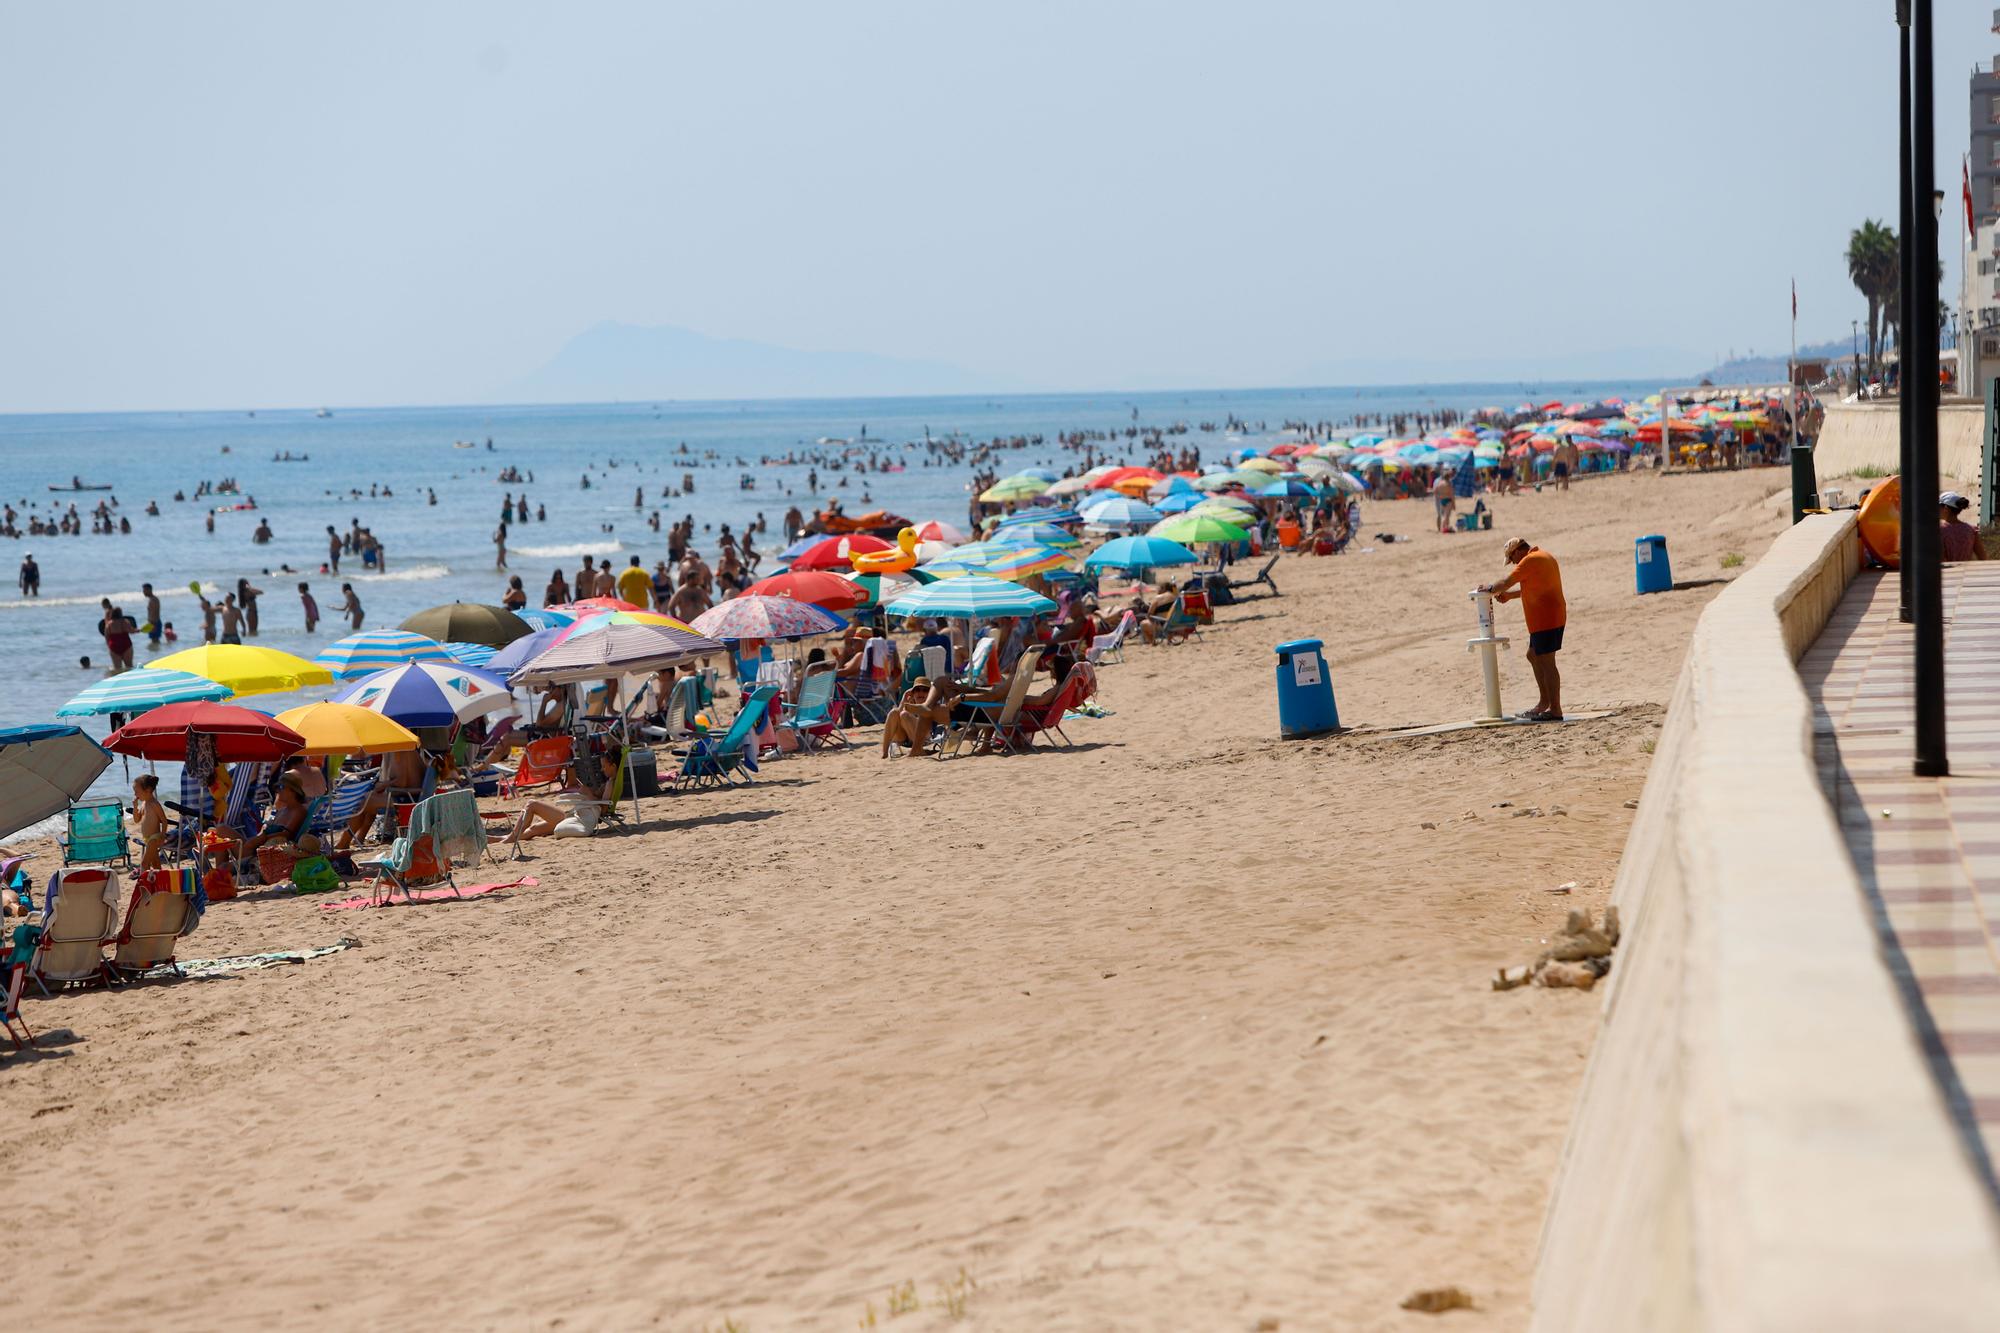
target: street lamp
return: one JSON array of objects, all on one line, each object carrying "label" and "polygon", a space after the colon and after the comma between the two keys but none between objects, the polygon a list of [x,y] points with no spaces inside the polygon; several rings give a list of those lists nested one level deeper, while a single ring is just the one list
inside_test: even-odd
[{"label": "street lamp", "polygon": [[[1949,773],[1946,742],[1940,531],[1935,505],[1938,492],[1938,234],[1944,196],[1935,182],[1934,33],[1933,0],[1898,0],[1896,11],[1903,57],[1902,213],[1901,264],[1900,415],[1906,447],[1902,492],[1902,581],[1914,623],[1915,748],[1913,770],[1917,776],[1943,776]],[[1933,215],[1925,219],[1915,202],[1927,194],[1933,198]]]}]

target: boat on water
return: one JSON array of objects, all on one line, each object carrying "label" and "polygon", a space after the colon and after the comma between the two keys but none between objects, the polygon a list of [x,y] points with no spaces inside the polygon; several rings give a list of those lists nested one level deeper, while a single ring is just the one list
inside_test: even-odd
[{"label": "boat on water", "polygon": [[476,442],[460,441],[454,441],[452,446],[456,449],[474,449],[478,447]]},{"label": "boat on water", "polygon": [[47,488],[50,492],[62,493],[85,492],[107,492],[114,489],[111,484],[87,484],[74,477],[71,483],[66,485],[49,484]]},{"label": "boat on water", "polygon": [[315,417],[321,419],[331,418],[333,414],[329,409],[322,407],[315,412]]}]

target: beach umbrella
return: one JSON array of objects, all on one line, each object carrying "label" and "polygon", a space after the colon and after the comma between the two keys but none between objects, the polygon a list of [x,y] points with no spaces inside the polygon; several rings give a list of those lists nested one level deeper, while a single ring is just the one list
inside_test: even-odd
[{"label": "beach umbrella", "polygon": [[275,719],[300,735],[304,742],[298,753],[314,757],[356,754],[378,754],[414,750],[420,746],[420,739],[404,725],[376,711],[346,703],[318,702],[283,711]]},{"label": "beach umbrella", "polygon": [[592,596],[557,605],[553,609],[568,615],[574,620],[605,612],[632,612],[645,611],[649,609],[615,597],[598,597]]},{"label": "beach umbrella", "polygon": [[1119,538],[1106,543],[1088,556],[1084,562],[1087,569],[1145,569],[1195,563],[1198,558],[1195,553],[1176,541],[1151,535],[1136,535]]},{"label": "beach umbrella", "polygon": [[513,613],[534,630],[539,630],[563,626],[572,622],[577,617],[552,608],[525,609]]},{"label": "beach umbrella", "polygon": [[535,632],[492,652],[490,657],[480,666],[488,673],[505,679],[526,663],[561,641],[567,626],[557,626]]},{"label": "beach umbrella", "polygon": [[1312,455],[1297,459],[1295,465],[1299,473],[1308,476],[1322,477],[1338,471],[1340,466],[1331,459],[1323,456]]},{"label": "beach umbrella", "polygon": [[457,642],[440,645],[449,660],[465,665],[483,668],[499,650],[488,645]]},{"label": "beach umbrella", "polygon": [[1328,477],[1327,481],[1334,490],[1352,495],[1366,494],[1367,487],[1357,478],[1345,472],[1338,472]]},{"label": "beach umbrella", "polygon": [[[1096,527],[1116,527],[1141,528],[1158,521],[1162,515],[1162,511],[1138,499],[1120,495],[1108,497],[1086,507],[1084,516],[1087,522]],[[1191,490],[1186,494],[1199,495]]]},{"label": "beach umbrella", "polygon": [[1047,545],[1036,544],[1008,548],[990,554],[975,565],[962,565],[948,559],[931,566],[932,571],[946,577],[962,576],[955,571],[1011,581],[1020,581],[1072,564],[1072,558],[1068,553]]},{"label": "beach umbrella", "polygon": [[352,683],[332,696],[332,702],[354,705],[392,718],[408,728],[445,727],[509,708],[512,702],[506,683],[498,676],[473,668],[449,664],[414,663],[380,672]]},{"label": "beach umbrella", "polygon": [[930,520],[919,525],[914,529],[919,542],[940,542],[949,545],[961,544],[967,540],[966,534],[952,525],[938,520]]},{"label": "beach umbrella", "polygon": [[1260,512],[1255,502],[1242,496],[1233,495],[1213,496],[1204,500],[1188,512],[1195,515],[1213,515],[1229,522],[1253,521]]},{"label": "beach umbrella", "polygon": [[838,611],[856,606],[864,595],[858,587],[840,574],[822,571],[799,571],[771,576],[752,584],[745,592],[750,594],[791,598],[812,603],[826,609]]},{"label": "beach umbrella", "polygon": [[1054,497],[1066,497],[1085,492],[1089,486],[1089,480],[1084,476],[1064,478],[1053,483],[1044,494]]},{"label": "beach umbrella", "polygon": [[883,609],[890,614],[907,617],[936,617],[958,619],[990,619],[998,617],[1042,614],[1055,609],[1053,601],[1016,584],[982,575],[971,575],[961,578],[943,580],[917,589],[886,604]]},{"label": "beach umbrella", "polygon": [[1286,465],[1276,459],[1260,457],[1243,460],[1240,465],[1240,470],[1262,472],[1266,474],[1277,474],[1286,470]]},{"label": "beach umbrella", "polygon": [[1234,486],[1249,488],[1268,483],[1269,475],[1259,470],[1238,469],[1225,472],[1205,474],[1195,479],[1192,484],[1199,490],[1215,491]]},{"label": "beach umbrella", "polygon": [[637,625],[660,628],[669,628],[691,633],[695,632],[687,622],[659,613],[647,611],[607,611],[585,617],[556,632],[554,643],[561,643],[578,636],[597,632],[616,625]]},{"label": "beach umbrella", "polygon": [[[934,581],[935,576],[915,571],[906,571],[900,574],[862,573],[857,572],[841,575],[862,592],[864,598],[851,609],[871,610],[926,582]],[[920,544],[920,555],[923,545],[938,546],[937,542]]]},{"label": "beach umbrella", "polygon": [[1146,496],[1156,501],[1162,497],[1178,494],[1194,492],[1195,488],[1191,478],[1180,474],[1175,474],[1151,485]]},{"label": "beach umbrella", "polygon": [[290,727],[261,712],[235,705],[200,702],[167,704],[141,715],[107,737],[105,748],[113,753],[156,761],[185,761],[192,737],[206,736],[214,738],[216,760],[227,763],[277,761],[299,751],[305,740]]},{"label": "beach umbrella", "polygon": [[508,679],[512,685],[564,684],[658,670],[707,656],[720,656],[728,651],[724,644],[702,635],[670,627],[628,623],[610,625],[597,632],[573,636],[551,647],[516,670]]},{"label": "beach umbrella", "polygon": [[776,559],[780,564],[788,564],[799,555],[825,539],[825,535],[820,533],[808,533],[797,538],[777,554]]},{"label": "beach umbrella", "polygon": [[896,544],[865,533],[853,533],[822,538],[789,562],[790,569],[796,571],[838,571],[852,568],[851,555],[894,551],[899,549]]},{"label": "beach umbrella", "polygon": [[215,681],[183,671],[157,668],[149,665],[146,669],[129,671],[105,679],[89,686],[56,710],[57,717],[101,715],[114,712],[135,715],[165,704],[181,702],[217,701],[231,697],[230,688]]},{"label": "beach umbrella", "polygon": [[1060,479],[1061,474],[1053,469],[1045,467],[1032,467],[1020,470],[1017,476],[1028,477],[1049,483],[1054,483]]},{"label": "beach umbrella", "polygon": [[1150,535],[1186,544],[1228,543],[1248,541],[1248,534],[1242,527],[1210,515],[1189,513],[1167,519],[1152,529]]},{"label": "beach umbrella", "polygon": [[1000,517],[993,525],[997,536],[997,530],[1033,524],[1061,524],[1081,521],[1081,514],[1074,508],[1062,506],[1058,507],[1036,507]]},{"label": "beach umbrella", "polygon": [[1066,529],[1047,523],[1027,523],[1011,525],[997,529],[989,540],[988,545],[1010,545],[1015,546],[1037,544],[1062,548],[1074,547],[1080,544],[1080,539]]},{"label": "beach umbrella", "polygon": [[440,642],[475,642],[498,648],[533,631],[527,622],[504,607],[484,604],[454,602],[425,610],[405,620],[398,628],[414,633],[424,634]]},{"label": "beach umbrella", "polygon": [[840,632],[847,626],[842,618],[809,602],[758,595],[743,595],[721,603],[695,618],[691,626],[695,632],[711,639],[724,642],[748,639],[783,640]]},{"label": "beach umbrella", "polygon": [[325,667],[275,649],[239,645],[218,644],[183,650],[155,660],[140,670],[170,670],[187,672],[226,685],[234,696],[295,691],[306,686],[331,684],[333,677]]},{"label": "beach umbrella", "polygon": [[1192,509],[1204,503],[1204,498],[1201,492],[1191,491],[1171,494],[1154,503],[1153,507],[1163,515],[1181,513]]},{"label": "beach umbrella", "polygon": [[111,755],[74,725],[45,724],[0,729],[0,837],[7,837],[62,810],[84,794],[109,764]]},{"label": "beach umbrella", "polygon": [[1255,489],[1252,494],[1264,498],[1282,498],[1316,496],[1320,494],[1317,488],[1303,479],[1279,477],[1272,480],[1266,485]]},{"label": "beach umbrella", "polygon": [[1165,479],[1165,475],[1156,469],[1139,466],[1121,466],[1101,473],[1091,479],[1089,485],[1091,489],[1111,489],[1128,480],[1135,479],[1143,480],[1148,486]]},{"label": "beach umbrella", "polygon": [[336,679],[355,679],[391,667],[416,661],[447,662],[453,660],[437,641],[426,636],[405,631],[384,629],[360,631],[337,640],[315,656],[314,660],[327,668]]},{"label": "beach umbrella", "polygon": [[1051,483],[1034,478],[1016,476],[1002,480],[979,495],[978,500],[987,503],[999,503],[1031,499],[1050,489]]}]

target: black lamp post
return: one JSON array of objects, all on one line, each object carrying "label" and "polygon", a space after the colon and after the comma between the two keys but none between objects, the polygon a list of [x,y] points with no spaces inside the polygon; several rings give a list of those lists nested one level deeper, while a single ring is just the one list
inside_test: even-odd
[{"label": "black lamp post", "polygon": [[1899,336],[1898,400],[1900,501],[1898,585],[1900,622],[1914,622],[1913,531],[1920,511],[1912,474],[1914,409],[1910,395],[1911,362],[1907,352],[1907,323],[1917,285],[1916,236],[1913,213],[1912,106],[1912,38],[1908,0],[1897,0],[1896,8],[1899,31],[1899,307],[1905,325]]},{"label": "black lamp post", "polygon": [[[1933,0],[1911,0],[1903,40],[1910,53],[1907,154],[1911,169],[1905,177],[1906,218],[1915,232],[1904,241],[1901,307],[1901,414],[1909,426],[1910,455],[1904,479],[1905,587],[1914,583],[1912,599],[1915,631],[1915,751],[1913,769],[1918,776],[1945,776],[1949,771],[1946,741],[1941,542],[1937,511],[1939,378],[1937,274],[1939,217],[1942,198],[1935,185],[1934,31]],[[1926,197],[1934,199],[1931,214],[1911,205]],[[1899,2],[1899,20],[1907,12]]]}]

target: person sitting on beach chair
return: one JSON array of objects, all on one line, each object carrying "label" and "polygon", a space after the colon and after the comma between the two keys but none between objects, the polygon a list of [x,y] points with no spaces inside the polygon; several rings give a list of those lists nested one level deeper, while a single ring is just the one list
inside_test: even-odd
[{"label": "person sitting on beach chair", "polygon": [[427,753],[419,749],[384,755],[374,789],[355,816],[342,831],[335,844],[336,850],[347,851],[355,838],[365,834],[373,820],[399,796],[408,804],[429,794],[427,788],[434,780]]},{"label": "person sitting on beach chair", "polygon": [[566,771],[568,786],[551,800],[533,799],[528,802],[505,841],[511,845],[543,836],[587,836],[594,832],[604,813],[613,782],[621,768],[621,753],[616,749],[606,749],[599,754],[594,765],[588,760],[575,760]]}]

